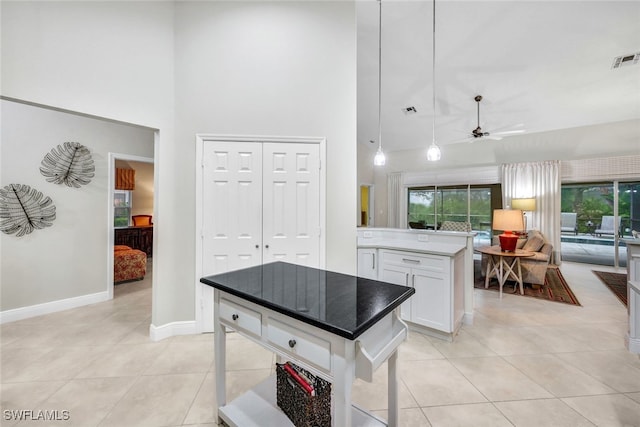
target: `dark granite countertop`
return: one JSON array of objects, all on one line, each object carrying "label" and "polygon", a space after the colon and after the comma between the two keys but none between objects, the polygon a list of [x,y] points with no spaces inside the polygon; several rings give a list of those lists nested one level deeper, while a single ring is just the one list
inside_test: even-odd
[{"label": "dark granite countertop", "polygon": [[282,262],[275,262],[240,270],[204,277],[199,281],[208,285],[324,330],[352,340],[356,338],[414,294],[416,289],[339,273]]}]

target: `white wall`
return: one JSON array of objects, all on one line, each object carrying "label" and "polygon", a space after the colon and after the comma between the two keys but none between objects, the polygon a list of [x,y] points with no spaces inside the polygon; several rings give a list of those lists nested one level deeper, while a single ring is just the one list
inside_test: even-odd
[{"label": "white wall", "polygon": [[373,162],[366,162],[359,160],[359,164],[374,170],[376,189],[375,201],[376,207],[376,226],[387,227],[387,174],[393,172],[457,169],[468,167],[548,160],[571,160],[632,155],[640,154],[640,119],[606,124],[514,136],[498,141],[485,140],[471,144],[465,143],[441,146],[442,152],[442,161],[429,163],[426,159],[426,148],[419,150],[409,150],[387,153],[387,164],[381,168],[373,166]]},{"label": "white wall", "polygon": [[[0,283],[0,311],[14,309],[108,291],[106,251],[108,234],[108,153],[112,151],[148,157],[153,156],[153,130],[114,123],[2,100],[0,104],[2,111],[2,158],[0,180],[2,187],[11,184],[26,184],[50,197],[56,207],[56,218],[52,226],[21,237],[0,233],[0,244],[2,248]],[[95,177],[85,186],[74,188],[47,182],[38,169],[42,160],[51,149],[66,141],[74,141],[85,145],[91,153],[95,168]]]},{"label": "white wall", "polygon": [[[181,247],[172,240],[182,235],[183,210],[175,202],[174,176],[191,167],[174,162],[174,140],[173,136],[174,108],[173,2],[29,2],[1,2],[1,89],[4,96],[141,125],[157,129],[159,137],[155,151],[156,177],[159,192],[156,196],[156,241],[166,241],[154,251],[153,324],[158,325],[188,318],[189,309],[175,309],[174,297],[181,294],[180,286],[189,280],[171,261]],[[13,160],[3,153],[2,161],[6,163]],[[61,283],[49,281],[49,286],[56,287]],[[3,259],[8,255],[2,250]]]},{"label": "white wall", "polygon": [[157,326],[194,319],[195,248],[194,205],[195,132],[313,136],[327,137],[327,268],[355,273],[356,147],[356,36],[354,2],[114,2],[50,2],[2,2],[2,95],[147,126],[160,130],[155,155],[156,180],[155,211],[153,324]]},{"label": "white wall", "polygon": [[[355,238],[356,184],[356,54],[355,7],[353,2],[305,2],[226,2],[182,3],[176,5],[176,76],[177,110],[176,135],[183,150],[180,154],[185,163],[195,162],[195,133],[233,134],[326,137],[327,143],[327,211],[327,239],[326,268],[355,274],[356,264]],[[186,174],[181,177],[180,186],[194,188],[194,175]],[[193,206],[194,192],[183,192],[183,205]],[[192,246],[184,253],[182,266],[193,260]],[[185,234],[195,233],[191,223],[184,230]]]}]

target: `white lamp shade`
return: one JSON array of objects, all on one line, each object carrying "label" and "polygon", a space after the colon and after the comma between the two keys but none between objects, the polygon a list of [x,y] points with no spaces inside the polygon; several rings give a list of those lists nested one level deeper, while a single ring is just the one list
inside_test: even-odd
[{"label": "white lamp shade", "polygon": [[536,207],[536,202],[535,198],[518,198],[516,199],[512,199],[511,203],[511,207],[514,209],[519,209],[525,211],[535,211]]},{"label": "white lamp shade", "polygon": [[493,211],[493,230],[512,231],[519,231],[524,230],[523,212],[519,209],[497,209]]}]

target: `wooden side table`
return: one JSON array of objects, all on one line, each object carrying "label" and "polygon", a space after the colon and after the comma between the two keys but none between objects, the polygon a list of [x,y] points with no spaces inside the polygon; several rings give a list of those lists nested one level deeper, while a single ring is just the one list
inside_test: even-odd
[{"label": "wooden side table", "polygon": [[503,252],[498,244],[494,246],[487,246],[476,249],[482,253],[488,255],[488,261],[485,276],[485,288],[488,288],[490,278],[494,276],[498,279],[500,292],[500,298],[502,298],[502,292],[504,283],[511,277],[519,284],[520,292],[524,296],[520,259],[522,257],[529,257],[534,256],[534,252],[525,251],[517,248],[515,252]]}]

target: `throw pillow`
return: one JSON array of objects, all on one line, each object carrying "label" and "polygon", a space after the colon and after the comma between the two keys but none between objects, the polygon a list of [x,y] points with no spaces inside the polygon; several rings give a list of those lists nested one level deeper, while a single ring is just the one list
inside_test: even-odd
[{"label": "throw pillow", "polygon": [[532,233],[527,240],[525,244],[522,249],[526,251],[538,252],[544,245],[545,241],[541,233]]}]

